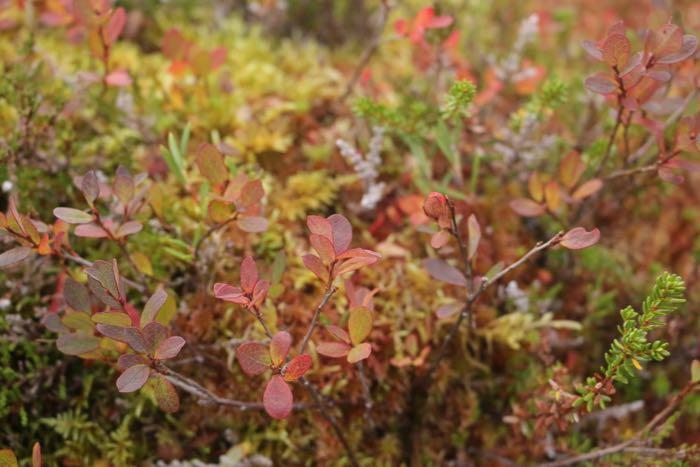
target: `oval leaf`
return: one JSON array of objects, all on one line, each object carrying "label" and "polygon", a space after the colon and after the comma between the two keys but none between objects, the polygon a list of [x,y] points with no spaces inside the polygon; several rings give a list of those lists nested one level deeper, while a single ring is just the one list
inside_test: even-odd
[{"label": "oval leaf", "polygon": [[431,258],[423,261],[424,266],[428,272],[434,279],[458,286],[466,287],[467,283],[466,279],[462,273],[459,270],[440,259],[435,258]]},{"label": "oval leaf", "polygon": [[293,406],[293,396],[290,388],[283,378],[278,375],[274,375],[268,383],[265,389],[263,397],[263,404],[267,413],[273,418],[278,419],[285,419],[290,413]]},{"label": "oval leaf", "polygon": [[63,221],[69,224],[84,224],[89,223],[93,221],[94,217],[93,215],[77,209],[65,207],[58,207],[53,210],[54,216]]},{"label": "oval leaf", "polygon": [[28,257],[32,250],[31,248],[21,246],[11,249],[0,254],[0,268],[4,268],[13,266],[21,262]]},{"label": "oval leaf", "polygon": [[347,356],[347,361],[350,363],[356,363],[369,357],[371,353],[371,345],[368,343],[361,343],[351,349]]},{"label": "oval leaf", "polygon": [[286,365],[284,372],[284,377],[285,381],[294,381],[298,379],[308,372],[312,365],[312,357],[306,354],[302,354],[295,357]]},{"label": "oval leaf", "polygon": [[251,342],[242,344],[236,349],[236,357],[243,371],[250,376],[255,376],[261,374],[270,367],[270,356],[268,348],[260,343]]},{"label": "oval leaf", "polygon": [[583,227],[576,227],[565,234],[560,243],[564,247],[570,249],[582,249],[593,245],[599,241],[600,233],[597,228],[587,232]]},{"label": "oval leaf", "polygon": [[126,369],[119,377],[116,382],[117,388],[119,392],[126,393],[137,391],[146,383],[150,374],[150,368],[144,364],[137,364]]},{"label": "oval leaf", "polygon": [[372,327],[372,315],[369,309],[363,308],[357,308],[350,311],[348,326],[350,337],[352,344],[356,345],[362,342],[370,334]]},{"label": "oval leaf", "polygon": [[160,343],[157,348],[154,355],[155,358],[161,360],[170,359],[176,357],[182,348],[186,344],[185,339],[180,336],[171,336]]}]

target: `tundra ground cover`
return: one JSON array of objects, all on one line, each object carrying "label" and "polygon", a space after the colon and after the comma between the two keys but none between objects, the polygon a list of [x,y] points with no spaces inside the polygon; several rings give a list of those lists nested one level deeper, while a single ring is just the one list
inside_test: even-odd
[{"label": "tundra ground cover", "polygon": [[377,1],[147,2],[95,0],[15,1],[0,1],[0,204],[0,465],[581,465],[697,465],[700,460],[700,366],[698,266],[700,221],[698,67],[699,6],[692,2],[585,2]]}]

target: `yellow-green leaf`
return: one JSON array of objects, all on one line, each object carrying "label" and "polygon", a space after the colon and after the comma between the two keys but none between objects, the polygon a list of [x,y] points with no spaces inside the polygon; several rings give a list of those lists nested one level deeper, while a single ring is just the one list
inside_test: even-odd
[{"label": "yellow-green leaf", "polygon": [[370,333],[372,326],[372,314],[367,308],[356,308],[352,310],[351,309],[348,323],[348,327],[351,341],[354,345],[360,344]]}]

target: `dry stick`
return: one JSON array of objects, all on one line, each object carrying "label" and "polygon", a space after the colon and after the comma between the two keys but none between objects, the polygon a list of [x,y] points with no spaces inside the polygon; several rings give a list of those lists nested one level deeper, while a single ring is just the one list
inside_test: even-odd
[{"label": "dry stick", "polygon": [[199,255],[200,249],[204,241],[214,233],[237,219],[239,213],[235,213],[234,215],[225,221],[219,223],[213,226],[206,231],[198,240],[195,245],[192,262],[195,263]]},{"label": "dry stick", "polygon": [[[684,101],[664,123],[662,130],[663,131],[681,117],[681,116],[689,105],[694,99],[698,92],[696,87],[686,98]],[[657,138],[652,134],[647,139],[643,145],[639,148],[628,158],[628,162],[631,163],[644,156],[652,146]]]},{"label": "dry stick", "polygon": [[605,167],[608,160],[611,154],[614,143],[615,138],[617,134],[619,128],[622,122],[622,116],[624,108],[620,103],[618,109],[615,124],[608,140],[605,152],[595,172],[595,177],[599,176],[602,171]]},{"label": "dry stick", "polygon": [[303,338],[300,348],[300,354],[303,354],[306,349],[309,340],[316,326],[319,314],[322,310],[327,304],[337,289],[332,285],[332,282],[329,282],[322,299],[318,306],[316,308],[313,315],[312,320]]},{"label": "dry stick", "polygon": [[360,60],[355,68],[343,94],[340,98],[341,101],[345,101],[351,94],[361,75],[362,71],[367,65],[379,47],[381,40],[381,36],[386,26],[391,8],[389,4],[389,0],[382,0],[381,5],[381,14],[379,24],[375,35],[370,43],[364,51]]},{"label": "dry stick", "polygon": [[[80,256],[72,254],[67,253],[63,253],[58,256],[68,260],[85,267],[92,267],[94,263]],[[128,285],[138,291],[143,293],[147,291],[146,287],[139,283],[133,281],[122,276],[121,280]]]},{"label": "dry stick", "polygon": [[365,418],[369,423],[372,428],[374,424],[372,418],[371,413],[373,406],[373,401],[368,381],[365,374],[363,361],[359,361],[357,365],[359,378],[362,386],[363,392],[365,411]]},{"label": "dry stick", "polygon": [[700,382],[688,382],[685,387],[675,396],[669,402],[666,407],[662,410],[649,422],[629,440],[609,447],[592,451],[588,453],[552,462],[540,464],[540,467],[563,467],[597,459],[605,456],[625,451],[644,439],[649,433],[666,419],[678,406],[693,389],[700,386]]}]

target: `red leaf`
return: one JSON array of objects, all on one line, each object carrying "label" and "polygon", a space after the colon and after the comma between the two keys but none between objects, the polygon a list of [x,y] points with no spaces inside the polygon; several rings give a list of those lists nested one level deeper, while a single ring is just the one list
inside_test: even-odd
[{"label": "red leaf", "polygon": [[108,233],[101,227],[99,225],[90,223],[91,224],[83,224],[76,227],[74,232],[76,236],[87,238],[104,238],[108,237]]},{"label": "red leaf", "polygon": [[562,238],[560,244],[564,247],[570,249],[582,249],[588,247],[597,243],[600,237],[600,231],[596,228],[588,232],[582,227],[577,227],[567,232]]},{"label": "red leaf", "polygon": [[150,369],[147,365],[141,364],[137,364],[126,369],[119,377],[116,382],[117,388],[119,392],[126,393],[137,391],[146,383],[150,374]]},{"label": "red leaf", "polygon": [[321,355],[333,358],[338,358],[345,357],[351,349],[351,346],[345,343],[341,342],[321,342],[316,348],[317,352]]},{"label": "red leaf", "polygon": [[312,357],[306,354],[302,354],[295,357],[286,365],[284,372],[284,377],[285,381],[294,381],[298,379],[304,375],[311,368],[312,364]]},{"label": "red leaf", "polygon": [[243,291],[240,287],[236,287],[225,283],[215,283],[213,287],[214,296],[219,299],[230,302],[240,304],[247,305],[250,301],[243,295]]},{"label": "red leaf", "polygon": [[267,413],[273,418],[278,419],[284,419],[289,415],[293,407],[293,396],[290,388],[283,378],[278,375],[274,375],[269,381],[265,389],[263,397],[263,404]]},{"label": "red leaf", "polygon": [[253,298],[250,306],[256,307],[261,305],[264,301],[266,297],[270,287],[270,282],[265,280],[257,282],[254,289],[253,294]]},{"label": "red leaf", "polygon": [[601,47],[603,60],[612,67],[615,66],[621,69],[625,67],[629,59],[631,48],[631,43],[624,34],[619,34],[615,33],[608,36],[604,41]]},{"label": "red leaf", "polygon": [[680,62],[692,56],[698,48],[698,38],[688,34],[683,36],[681,47],[678,52],[667,55],[656,60],[658,64],[671,64]]},{"label": "red leaf", "polygon": [[270,366],[270,354],[268,348],[260,343],[251,342],[242,344],[236,349],[236,357],[244,372],[250,376],[254,376],[264,373]]},{"label": "red leaf", "polygon": [[167,300],[168,296],[163,288],[158,288],[149,299],[145,305],[140,318],[140,325],[143,327],[156,319],[156,316]]},{"label": "red leaf", "polygon": [[241,264],[241,269],[240,273],[241,279],[241,286],[246,293],[252,293],[256,284],[258,280],[258,272],[256,264],[254,260],[251,256],[246,256]]},{"label": "red leaf", "polygon": [[314,234],[319,235],[324,237],[331,241],[333,240],[333,227],[330,221],[322,216],[311,215],[307,217],[307,226],[313,235]]},{"label": "red leaf", "polygon": [[440,259],[434,258],[430,258],[423,261],[424,266],[428,272],[434,279],[458,286],[466,287],[467,283],[466,279],[462,273],[459,270]]},{"label": "red leaf", "polygon": [[325,266],[318,256],[311,254],[307,254],[302,257],[302,261],[306,267],[314,273],[320,279],[324,282],[328,282],[328,272]]},{"label": "red leaf", "polygon": [[102,32],[104,41],[106,45],[111,45],[116,41],[122,32],[126,22],[126,13],[123,7],[118,7],[111,15],[107,23],[104,27]]},{"label": "red leaf", "polygon": [[168,337],[169,333],[168,328],[161,324],[155,321],[150,323],[143,328],[142,333],[147,345],[149,353],[154,354],[156,350]]},{"label": "red leaf", "polygon": [[339,255],[348,249],[352,239],[352,227],[349,221],[343,216],[339,214],[334,214],[327,218],[332,227],[332,239],[336,254]]},{"label": "red leaf", "polygon": [[510,208],[514,211],[519,215],[525,217],[536,217],[541,215],[545,213],[546,211],[544,206],[532,200],[525,198],[518,198],[510,202]]},{"label": "red leaf", "polygon": [[589,40],[585,40],[581,43],[584,49],[591,57],[602,61],[603,55],[596,42]]},{"label": "red leaf", "polygon": [[280,366],[286,358],[290,349],[292,341],[292,337],[287,331],[279,331],[272,338],[270,344],[269,352],[272,363],[275,367]]},{"label": "red leaf", "polygon": [[318,253],[323,263],[328,264],[333,261],[336,257],[335,250],[333,245],[331,241],[327,237],[317,234],[312,233],[309,237],[312,246]]},{"label": "red leaf", "polygon": [[173,358],[177,356],[181,349],[185,344],[185,339],[180,336],[171,336],[162,342],[157,348],[154,355],[155,358],[161,360],[169,359]]}]

